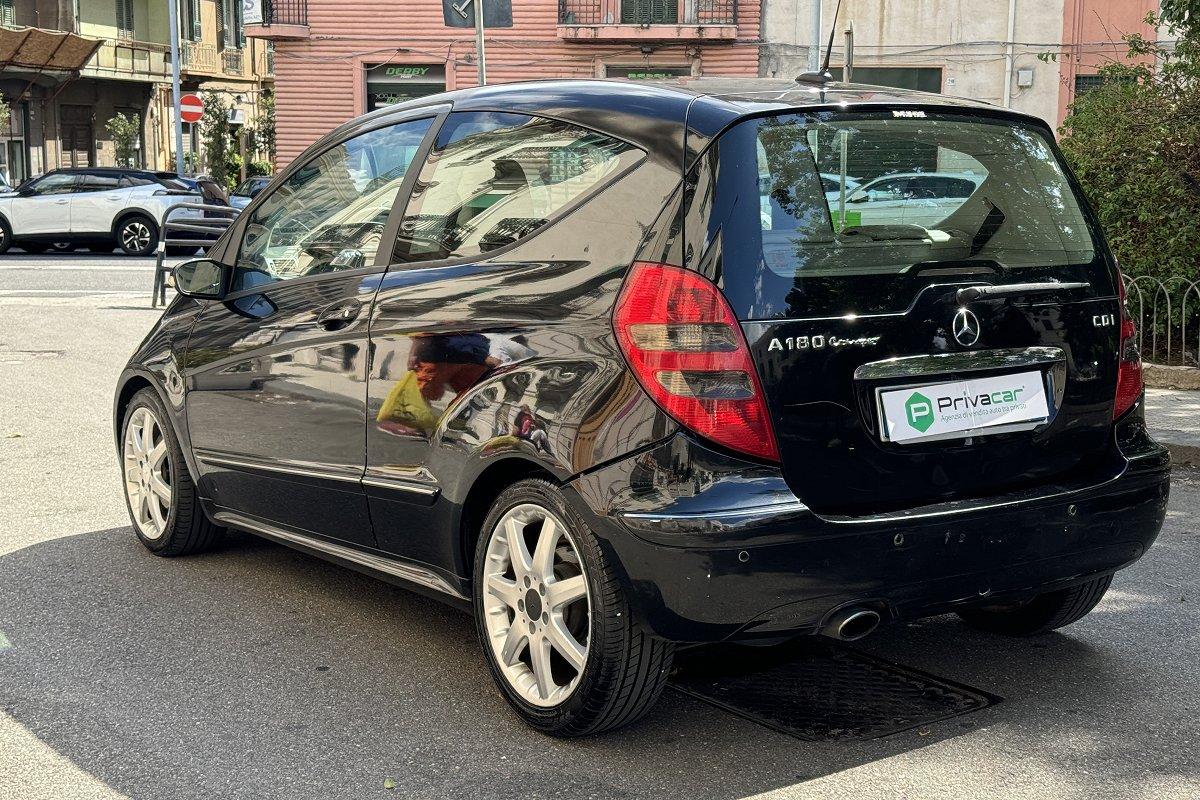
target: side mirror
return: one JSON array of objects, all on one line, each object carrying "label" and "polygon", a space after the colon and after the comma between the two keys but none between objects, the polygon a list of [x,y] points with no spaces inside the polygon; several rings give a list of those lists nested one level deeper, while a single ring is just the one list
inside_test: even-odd
[{"label": "side mirror", "polygon": [[17,190],[18,196],[23,197],[30,197],[35,195],[37,193],[30,187],[23,187]]},{"label": "side mirror", "polygon": [[197,259],[178,264],[173,270],[174,286],[181,295],[198,299],[220,299],[225,293],[227,267],[219,263],[208,259]]}]

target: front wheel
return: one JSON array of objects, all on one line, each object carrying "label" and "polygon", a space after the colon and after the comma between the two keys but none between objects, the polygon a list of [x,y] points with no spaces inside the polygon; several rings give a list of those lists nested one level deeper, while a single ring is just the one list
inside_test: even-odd
[{"label": "front wheel", "polygon": [[1041,594],[1023,603],[1001,606],[988,606],[963,610],[957,613],[962,620],[973,627],[993,633],[1014,636],[1030,636],[1046,633],[1073,623],[1090,613],[1102,599],[1112,581],[1112,574],[1063,590]]},{"label": "front wheel", "polygon": [[160,556],[179,556],[200,552],[210,548],[220,540],[224,530],[208,520],[200,506],[199,497],[164,407],[155,391],[149,387],[135,393],[127,407],[122,425],[121,447],[123,479],[128,510],[137,536],[150,551]]},{"label": "front wheel", "polygon": [[134,256],[148,256],[153,254],[157,245],[158,233],[157,226],[154,221],[147,217],[139,215],[134,215],[121,222],[117,229],[117,244],[124,253]]},{"label": "front wheel", "polygon": [[497,499],[483,526],[475,556],[474,605],[478,633],[486,659],[502,695],[527,724],[547,734],[564,737],[588,735],[630,724],[647,713],[663,690],[673,660],[674,644],[653,638],[632,616],[612,566],[607,563],[594,535],[553,484],[538,478],[516,482]]}]

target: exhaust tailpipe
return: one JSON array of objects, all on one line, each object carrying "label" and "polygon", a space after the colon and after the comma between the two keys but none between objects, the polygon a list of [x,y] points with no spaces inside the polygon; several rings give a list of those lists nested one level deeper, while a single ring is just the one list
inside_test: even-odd
[{"label": "exhaust tailpipe", "polygon": [[847,607],[836,612],[823,624],[819,631],[821,635],[844,641],[853,641],[863,638],[873,632],[881,621],[880,613],[871,609],[859,607]]}]

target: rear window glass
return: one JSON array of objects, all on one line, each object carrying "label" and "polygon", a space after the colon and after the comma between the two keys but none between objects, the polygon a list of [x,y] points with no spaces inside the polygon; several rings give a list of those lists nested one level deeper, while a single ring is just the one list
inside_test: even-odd
[{"label": "rear window glass", "polygon": [[[744,318],[902,310],[913,298],[903,287],[919,272],[985,264],[1001,270],[1069,268],[1092,264],[1098,258],[1095,237],[1045,134],[1036,127],[1013,121],[955,114],[900,117],[887,113],[782,115],[744,121],[722,137],[719,150],[720,167],[712,172],[718,210],[730,208],[719,229],[710,224],[707,248],[723,237],[725,289]],[[729,235],[738,236],[737,248],[730,248]],[[737,202],[751,194],[753,203]]]}]

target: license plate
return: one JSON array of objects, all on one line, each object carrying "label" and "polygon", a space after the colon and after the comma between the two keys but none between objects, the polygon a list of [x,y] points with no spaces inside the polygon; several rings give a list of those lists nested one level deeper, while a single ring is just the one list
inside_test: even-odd
[{"label": "license plate", "polygon": [[966,437],[1031,429],[1047,420],[1049,411],[1043,375],[1039,370],[1000,376],[907,387],[899,389],[878,390],[883,441],[904,443]]}]

